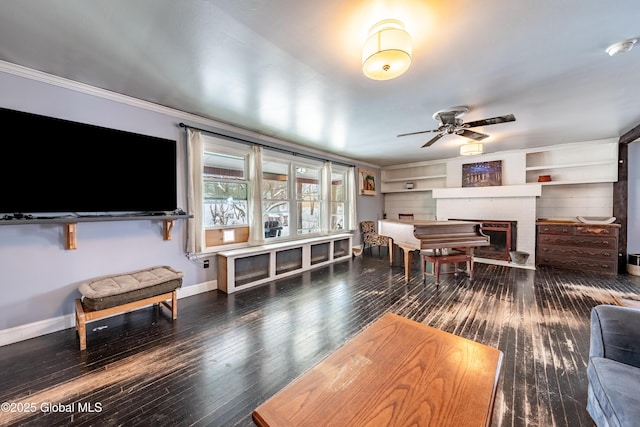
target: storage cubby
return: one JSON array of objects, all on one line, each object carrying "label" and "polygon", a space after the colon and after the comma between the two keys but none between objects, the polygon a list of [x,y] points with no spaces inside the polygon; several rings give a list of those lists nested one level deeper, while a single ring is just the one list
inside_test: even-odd
[{"label": "storage cubby", "polygon": [[329,255],[330,255],[330,242],[322,243],[311,245],[311,264],[313,265],[324,262],[328,261],[330,259]]},{"label": "storage cubby", "polygon": [[333,242],[334,248],[333,259],[345,257],[351,253],[351,239],[340,239],[342,240],[337,240]]},{"label": "storage cubby", "polygon": [[381,193],[429,191],[435,188],[443,188],[446,184],[446,162],[422,162],[407,165],[387,167],[382,170],[382,180]]},{"label": "storage cubby", "polygon": [[251,282],[269,277],[269,254],[261,254],[259,255],[250,256],[243,258],[239,258],[235,259],[234,267],[235,273],[235,282],[236,286],[241,286]]},{"label": "storage cubby", "polygon": [[262,245],[220,252],[217,254],[218,266],[218,289],[226,293],[232,293],[238,290],[256,286],[278,278],[284,277],[338,261],[350,259],[352,247],[352,236],[349,232],[340,234]]},{"label": "storage cubby", "polygon": [[302,246],[297,248],[293,248],[276,252],[276,274],[279,275],[291,271],[297,270],[302,268],[302,263],[303,259],[302,254]]},{"label": "storage cubby", "polygon": [[540,175],[547,175],[551,176],[551,181],[539,182],[543,185],[555,185],[581,183],[617,182],[618,158],[618,144],[614,142],[602,142],[600,143],[587,143],[560,147],[528,152],[526,156],[526,183],[538,183]]}]

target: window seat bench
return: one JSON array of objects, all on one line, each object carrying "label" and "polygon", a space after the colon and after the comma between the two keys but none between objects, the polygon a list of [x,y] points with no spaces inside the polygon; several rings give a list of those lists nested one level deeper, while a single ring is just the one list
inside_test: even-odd
[{"label": "window seat bench", "polygon": [[239,290],[257,286],[270,281],[350,258],[352,254],[352,233],[347,233],[335,234],[273,243],[219,252],[217,254],[217,279],[218,289],[229,294]]}]

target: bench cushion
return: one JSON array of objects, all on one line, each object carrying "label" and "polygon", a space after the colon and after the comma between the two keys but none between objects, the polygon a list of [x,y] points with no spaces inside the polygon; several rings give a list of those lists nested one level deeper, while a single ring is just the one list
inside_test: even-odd
[{"label": "bench cushion", "polygon": [[183,273],[167,266],[158,266],[145,269],[121,274],[98,277],[83,283],[79,286],[79,291],[83,295],[82,300],[83,305],[94,310],[100,310],[142,299],[171,292],[182,286]]}]

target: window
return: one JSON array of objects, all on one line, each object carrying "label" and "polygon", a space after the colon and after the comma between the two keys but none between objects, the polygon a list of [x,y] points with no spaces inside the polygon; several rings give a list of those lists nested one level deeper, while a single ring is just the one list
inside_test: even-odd
[{"label": "window", "polygon": [[187,245],[191,254],[220,247],[240,247],[270,239],[303,237],[332,231],[351,230],[354,220],[350,214],[355,195],[353,168],[332,165],[331,163],[232,141],[188,131],[189,145],[195,149],[188,153],[190,172],[189,212],[195,217],[193,223],[197,225],[189,233]]},{"label": "window", "polygon": [[331,210],[330,223],[330,230],[341,230],[345,228],[346,200],[346,172],[332,171],[331,182],[331,202],[330,206]]},{"label": "window", "polygon": [[295,165],[296,187],[297,235],[321,232],[321,191],[320,166],[304,165]]},{"label": "window", "polygon": [[205,151],[203,166],[203,223],[205,228],[235,225],[248,225],[248,185],[245,175],[245,158],[209,152]]},{"label": "window", "polygon": [[270,238],[284,236],[289,236],[290,232],[289,223],[290,216],[289,163],[273,160],[265,160],[262,165],[263,172],[262,187],[263,211],[263,219],[265,230],[265,238]]}]

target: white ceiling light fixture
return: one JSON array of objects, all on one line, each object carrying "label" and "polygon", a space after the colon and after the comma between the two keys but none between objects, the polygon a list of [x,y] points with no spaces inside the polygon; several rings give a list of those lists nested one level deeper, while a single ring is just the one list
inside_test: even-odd
[{"label": "white ceiling light fixture", "polygon": [[481,143],[466,143],[460,146],[460,155],[464,156],[482,154],[483,152],[483,144]]},{"label": "white ceiling light fixture", "polygon": [[376,80],[388,80],[399,76],[408,70],[412,60],[412,42],[411,37],[405,29],[404,25],[401,21],[394,19],[387,19],[377,23],[370,29],[368,37],[363,47],[362,58],[362,68],[365,75],[370,78]]},{"label": "white ceiling light fixture", "polygon": [[630,51],[638,40],[639,39],[633,38],[635,39],[630,39],[626,40],[613,44],[606,49],[606,53],[612,56],[620,53],[624,53]]}]

